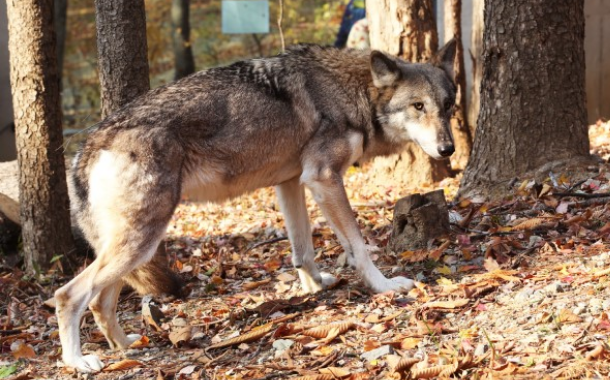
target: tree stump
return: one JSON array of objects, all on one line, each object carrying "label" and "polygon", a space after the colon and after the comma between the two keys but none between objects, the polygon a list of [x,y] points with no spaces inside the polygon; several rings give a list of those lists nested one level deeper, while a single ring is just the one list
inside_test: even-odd
[{"label": "tree stump", "polygon": [[409,250],[426,249],[430,240],[448,235],[450,230],[448,212],[443,190],[442,189],[424,194],[413,194],[398,200],[394,208],[393,229],[388,246],[389,249],[398,253]]}]

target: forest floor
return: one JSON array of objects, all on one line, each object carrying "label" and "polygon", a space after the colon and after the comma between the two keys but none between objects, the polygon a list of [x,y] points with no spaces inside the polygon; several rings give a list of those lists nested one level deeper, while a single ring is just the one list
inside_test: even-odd
[{"label": "forest floor", "polygon": [[[352,270],[335,267],[342,250],[319,210],[308,197],[318,265],[342,279],[334,288],[315,295],[300,296],[297,275],[290,263],[290,247],[272,189],[262,190],[221,205],[181,204],[171,223],[165,245],[174,267],[185,278],[190,295],[184,300],[160,299],[143,301],[130,290],[122,293],[119,316],[125,331],[145,336],[124,353],[110,351],[88,311],[80,324],[85,352],[98,354],[109,365],[98,375],[79,375],[61,365],[57,323],[52,307],[47,306],[54,290],[70,278],[57,271],[36,282],[4,264],[0,269],[0,298],[5,300],[0,311],[0,378],[97,379],[404,379],[408,378],[525,379],[609,378],[610,370],[610,214],[607,204],[610,196],[610,169],[602,162],[586,180],[573,183],[562,173],[553,173],[541,184],[527,179],[515,182],[511,197],[490,204],[472,198],[449,204],[453,222],[451,238],[437,242],[428,250],[372,254],[377,265],[389,276],[403,275],[417,280],[419,285],[408,294],[371,294]],[[444,187],[447,199],[453,199],[459,185],[459,178],[411,188],[371,185],[366,172],[351,168],[346,176],[347,191],[368,245],[387,246],[394,204],[402,196]],[[607,160],[610,153],[610,123],[598,123],[590,133],[594,153]]]}]

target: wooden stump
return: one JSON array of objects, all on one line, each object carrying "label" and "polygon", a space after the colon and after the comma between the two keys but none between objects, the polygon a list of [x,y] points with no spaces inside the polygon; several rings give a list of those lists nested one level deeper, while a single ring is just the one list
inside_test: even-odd
[{"label": "wooden stump", "polygon": [[448,212],[443,190],[442,189],[424,194],[413,194],[398,200],[394,208],[393,229],[391,237],[387,248],[398,253],[410,250],[426,249],[430,240],[448,235],[450,231]]}]

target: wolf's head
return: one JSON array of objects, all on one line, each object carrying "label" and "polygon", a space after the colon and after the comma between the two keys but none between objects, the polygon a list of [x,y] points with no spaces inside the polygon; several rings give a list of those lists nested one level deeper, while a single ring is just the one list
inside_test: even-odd
[{"label": "wolf's head", "polygon": [[448,157],[455,151],[450,125],[450,120],[456,96],[456,87],[454,83],[454,62],[456,50],[456,41],[452,39],[427,63],[410,63],[400,59],[391,57],[379,51],[373,51],[370,58],[373,83],[378,92],[376,108],[377,117],[383,128],[386,135],[393,143],[401,144],[407,141],[416,141],[427,154],[434,158]]}]

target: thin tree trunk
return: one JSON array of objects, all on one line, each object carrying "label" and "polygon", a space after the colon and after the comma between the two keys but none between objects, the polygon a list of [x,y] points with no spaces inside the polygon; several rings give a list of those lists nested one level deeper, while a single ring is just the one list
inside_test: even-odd
[{"label": "thin tree trunk", "polygon": [[519,175],[548,176],[548,171],[582,170],[582,166],[590,163],[584,83],[585,77],[584,52],[584,0],[556,0],[550,7],[547,0],[487,0],[485,11],[484,56],[480,114],[472,154],[461,184],[460,194],[468,196],[479,195],[495,197],[505,192],[507,182]]},{"label": "thin tree trunk", "polygon": [[[438,37],[432,0],[377,0],[367,2],[367,18],[369,22],[370,43],[372,48],[384,51],[412,62],[424,62],[430,59],[438,49]],[[375,159],[373,163],[373,169],[379,181],[384,181],[390,178],[396,181],[407,183],[429,183],[439,181],[450,174],[449,160],[436,160],[429,157],[414,143],[410,143],[402,154],[390,157],[380,157]]]},{"label": "thin tree trunk", "polygon": [[452,168],[462,170],[466,167],[472,146],[472,137],[470,132],[469,123],[467,116],[466,91],[466,79],[464,65],[464,55],[462,39],[461,20],[462,0],[444,0],[444,9],[445,43],[454,38],[457,40],[456,57],[454,68],[455,72],[455,80],[457,87],[456,103],[454,113],[451,124],[456,151],[451,158]]},{"label": "thin tree trunk", "polygon": [[472,61],[472,82],[470,90],[470,101],[468,105],[468,115],[467,117],[470,122],[470,133],[474,141],[480,106],[480,97],[481,81],[483,70],[483,39],[484,23],[483,19],[484,13],[484,0],[472,0],[473,18],[472,23],[471,46],[469,54]]},{"label": "thin tree trunk", "polygon": [[66,36],[67,16],[68,0],[54,0],[54,21],[57,45],[57,61],[60,90],[62,89],[63,66]]},{"label": "thin tree trunk", "polygon": [[9,30],[10,72],[19,166],[20,216],[26,267],[30,273],[49,268],[52,257],[62,255],[68,256],[74,248],[70,227],[69,204],[63,150],[56,43],[53,21],[53,5],[52,1],[26,0],[7,0],[7,7]]},{"label": "thin tree trunk", "polygon": [[175,59],[175,74],[174,79],[179,79],[195,72],[195,67],[190,38],[189,5],[189,0],[173,0],[171,10],[173,47]]},{"label": "thin tree trunk", "polygon": [[99,75],[101,88],[102,118],[123,106],[150,88],[147,54],[146,23],[144,0],[95,0]]}]

